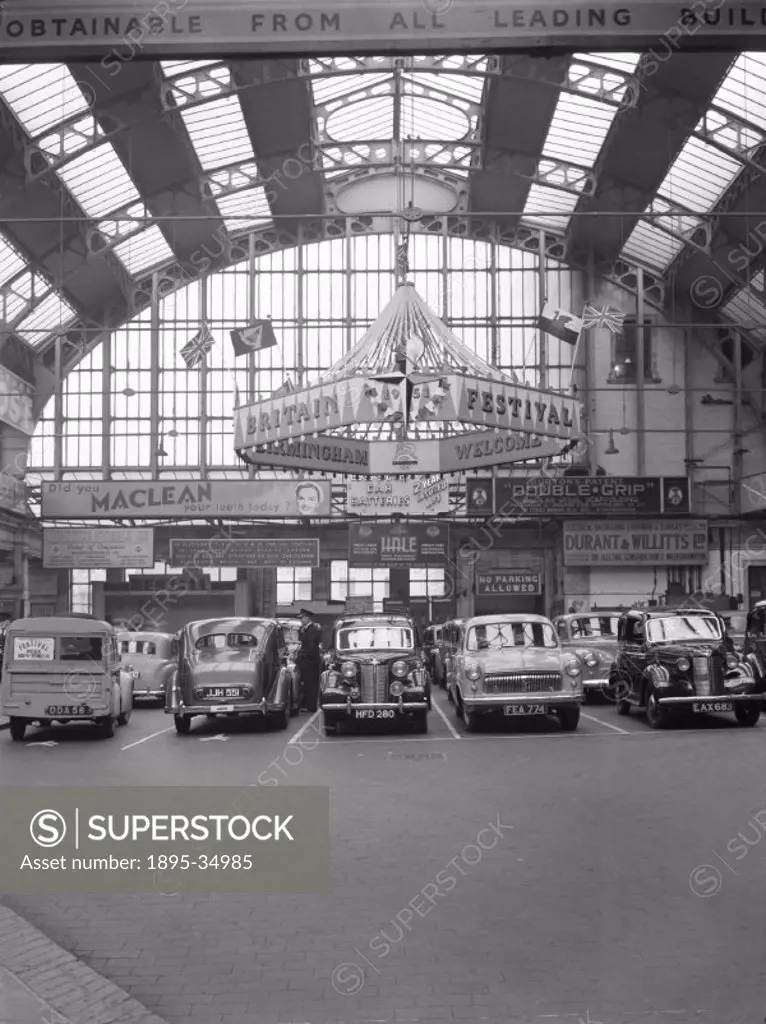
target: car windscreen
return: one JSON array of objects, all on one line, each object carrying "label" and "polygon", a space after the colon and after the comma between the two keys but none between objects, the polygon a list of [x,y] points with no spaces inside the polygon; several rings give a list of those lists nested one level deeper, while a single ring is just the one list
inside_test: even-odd
[{"label": "car windscreen", "polygon": [[157,654],[157,647],[155,643],[143,640],[135,641],[122,641],[120,644],[120,654],[146,655],[152,656]]},{"label": "car windscreen", "polygon": [[743,634],[746,629],[746,615],[742,613],[740,614],[734,614],[725,617],[725,621],[727,630],[730,634]]},{"label": "car windscreen", "polygon": [[396,649],[409,650],[414,647],[414,639],[413,630],[405,627],[379,626],[343,629],[339,630],[336,643],[337,649],[341,651],[357,649],[373,650],[378,649]]},{"label": "car windscreen", "polygon": [[199,651],[212,652],[218,650],[244,650],[256,648],[262,638],[264,630],[258,629],[250,633],[242,633],[238,632],[209,634],[199,637],[194,647]]},{"label": "car windscreen", "polygon": [[646,628],[646,637],[649,642],[694,641],[704,640],[711,641],[721,640],[722,636],[720,621],[714,616],[686,616],[679,615],[648,620]]},{"label": "car windscreen", "polygon": [[470,651],[497,650],[522,647],[545,648],[558,648],[558,640],[551,624],[537,622],[511,621],[495,623],[481,623],[470,628],[466,640],[466,649]]},{"label": "car windscreen", "polygon": [[571,621],[571,634],[574,639],[593,638],[606,638],[617,639],[618,616],[591,616],[578,618]]}]

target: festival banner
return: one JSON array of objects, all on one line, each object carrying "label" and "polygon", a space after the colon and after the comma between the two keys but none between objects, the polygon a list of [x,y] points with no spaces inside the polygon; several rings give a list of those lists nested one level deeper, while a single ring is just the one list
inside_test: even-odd
[{"label": "festival banner", "polygon": [[372,516],[384,516],[393,513],[424,516],[443,514],[450,512],[449,481],[438,474],[427,478],[407,479],[380,479],[373,482],[352,480],[346,484],[346,512],[351,515]]},{"label": "festival banner", "polygon": [[706,520],[664,520],[610,521],[572,521],[564,523],[564,565],[570,567],[644,565],[652,567],[670,565],[692,566],[706,564],[708,559],[708,529]]},{"label": "festival banner", "polygon": [[507,385],[498,382],[454,375],[449,379],[456,399],[456,413],[449,417],[440,415],[434,418],[448,418],[489,428],[501,428],[569,441],[579,436],[583,404],[571,397],[518,385]]},{"label": "festival banner", "polygon": [[147,519],[214,517],[241,518],[289,518],[330,516],[331,507],[331,482],[324,477],[309,480],[291,481],[256,480],[252,481],[188,480],[53,482],[42,482],[42,517],[46,519],[130,518]]},{"label": "festival banner", "polygon": [[440,566],[449,563],[449,528],[447,524],[396,523],[392,524],[350,524],[349,529],[349,567],[385,566],[402,567]]},{"label": "festival banner", "polygon": [[[35,429],[35,422],[33,408],[33,398],[35,394],[35,388],[0,364],[0,421],[28,436],[33,436]],[[2,14],[0,10],[0,25],[2,22]]]},{"label": "festival banner", "polygon": [[172,567],[183,567],[188,570],[201,569],[209,567],[268,568],[287,566],[319,567],[319,540],[315,538],[276,539],[214,539],[171,539],[169,543],[169,557],[168,564]]},{"label": "festival banner", "polygon": [[150,528],[69,528],[43,527],[43,567],[47,569],[137,568],[150,568],[154,566],[154,530]]},{"label": "festival banner", "polygon": [[476,595],[481,596],[522,594],[531,595],[538,595],[542,594],[540,573],[521,570],[476,572]]}]

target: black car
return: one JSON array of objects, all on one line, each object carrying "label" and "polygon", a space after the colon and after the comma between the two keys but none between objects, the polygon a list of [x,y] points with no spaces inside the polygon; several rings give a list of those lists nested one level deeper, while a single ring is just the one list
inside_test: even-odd
[{"label": "black car", "polygon": [[376,720],[410,721],[421,734],[427,732],[427,716],[431,705],[429,681],[424,655],[418,645],[416,626],[411,618],[373,614],[335,621],[331,647],[324,658],[326,666],[320,680],[320,702],[326,733],[336,733],[339,723]]},{"label": "black car", "polygon": [[618,628],[618,651],[610,679],[620,715],[629,715],[631,708],[644,710],[649,725],[656,729],[666,727],[675,715],[686,713],[733,712],[740,725],[753,726],[758,722],[764,699],[764,678],[752,660],[730,649],[720,617],[711,611],[657,611],[631,610],[620,617]]}]

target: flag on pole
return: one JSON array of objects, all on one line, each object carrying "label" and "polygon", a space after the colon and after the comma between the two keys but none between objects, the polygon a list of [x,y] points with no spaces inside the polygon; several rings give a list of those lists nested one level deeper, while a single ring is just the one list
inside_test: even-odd
[{"label": "flag on pole", "polygon": [[613,308],[608,306],[600,309],[587,305],[583,308],[582,317],[582,323],[583,329],[600,328],[606,328],[611,332],[617,334],[622,330],[623,325],[626,315]]},{"label": "flag on pole", "polygon": [[538,319],[538,329],[547,333],[569,344],[576,345],[583,327],[583,321],[570,312],[556,308],[546,302]]},{"label": "flag on pole", "polygon": [[234,350],[235,358],[244,355],[267,348],[275,346],[277,342],[270,319],[254,321],[249,327],[230,331],[230,335]]},{"label": "flag on pole", "polygon": [[183,348],[180,353],[188,368],[190,369],[202,362],[207,354],[215,346],[215,340],[207,323],[203,321],[198,332]]},{"label": "flag on pole", "polygon": [[396,268],[397,276],[404,281],[409,273],[408,242],[406,241],[398,245],[396,257]]},{"label": "flag on pole", "polygon": [[282,386],[272,393],[272,398],[277,398],[286,396],[294,392],[295,389],[290,378],[288,377]]},{"label": "flag on pole", "polygon": [[234,392],[234,405],[235,409],[240,407],[242,404],[241,397],[237,382],[236,375],[232,372],[232,377]]}]

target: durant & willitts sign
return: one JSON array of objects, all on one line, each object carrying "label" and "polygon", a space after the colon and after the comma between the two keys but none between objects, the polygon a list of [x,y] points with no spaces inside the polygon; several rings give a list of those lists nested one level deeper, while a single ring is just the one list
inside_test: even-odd
[{"label": "durant & willitts sign", "polygon": [[60,0],[7,0],[5,16],[0,24],[0,48],[8,59],[34,59],[31,54],[55,46],[56,60],[88,56],[100,59],[101,74],[112,76],[135,55],[172,58],[234,52],[365,52],[383,49],[442,53],[454,48],[470,53],[584,43],[590,51],[620,47],[634,50],[655,46],[673,30],[686,47],[704,46],[721,37],[738,49],[746,48],[766,25],[764,5],[748,2],[725,8],[722,3],[621,2],[614,0],[598,3],[522,3],[500,0],[491,3],[461,2],[438,4],[444,10],[428,11],[421,0],[391,3],[386,0],[358,0],[333,3],[307,3],[303,0],[260,0],[256,9],[237,0],[160,0],[150,7],[146,0],[125,0],[117,7],[103,0],[63,6]]},{"label": "durant & willitts sign", "polygon": [[708,559],[708,531],[706,520],[641,520],[630,522],[581,521],[564,523],[564,565],[572,567],[578,566],[675,565],[685,566],[706,564]]}]

